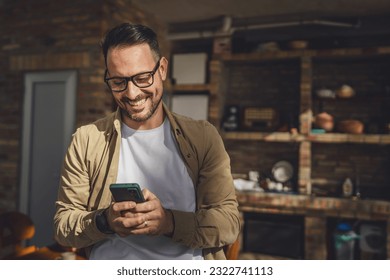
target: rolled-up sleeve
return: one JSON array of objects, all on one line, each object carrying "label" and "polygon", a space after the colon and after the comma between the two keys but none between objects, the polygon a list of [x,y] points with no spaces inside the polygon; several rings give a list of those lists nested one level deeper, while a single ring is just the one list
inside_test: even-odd
[{"label": "rolled-up sleeve", "polygon": [[64,159],[58,193],[58,198],[56,202],[56,211],[54,217],[54,224],[55,240],[65,246],[69,246],[79,248],[86,247],[95,243],[104,238],[105,235],[98,231],[95,224],[95,216],[98,211],[87,211],[88,200],[90,196],[90,179],[87,166],[85,162],[86,145],[85,136],[83,138],[83,129],[78,129],[73,137]]},{"label": "rolled-up sleeve", "polygon": [[222,140],[215,127],[207,123],[204,128],[202,153],[202,157],[198,157],[199,163],[199,171],[196,189],[198,210],[194,213],[177,211],[173,210],[175,225],[173,240],[194,248],[205,248],[222,247],[226,245],[232,244],[237,238],[241,228],[238,208],[230,165],[230,159],[226,151]]}]

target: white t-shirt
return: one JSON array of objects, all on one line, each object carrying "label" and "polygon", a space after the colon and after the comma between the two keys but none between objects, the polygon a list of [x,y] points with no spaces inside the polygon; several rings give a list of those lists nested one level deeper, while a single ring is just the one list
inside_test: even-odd
[{"label": "white t-shirt", "polygon": [[[149,130],[134,130],[122,123],[122,135],[117,183],[137,183],[143,188],[147,188],[159,198],[164,208],[172,209],[190,212],[194,212],[196,207],[195,202],[195,189],[182,158],[172,133],[169,121],[166,119],[160,127]],[[104,240],[93,247],[90,258],[94,259],[203,259],[201,249],[193,249],[172,241],[170,238],[164,236],[132,235],[122,238],[117,235],[113,235],[108,239]]]}]

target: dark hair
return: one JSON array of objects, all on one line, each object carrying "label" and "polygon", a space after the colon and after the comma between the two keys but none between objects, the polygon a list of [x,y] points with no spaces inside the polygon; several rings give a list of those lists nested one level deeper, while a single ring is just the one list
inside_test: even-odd
[{"label": "dark hair", "polygon": [[156,61],[160,59],[161,55],[156,33],[150,28],[146,26],[139,24],[124,23],[117,26],[107,32],[101,43],[102,50],[104,57],[105,62],[107,65],[107,55],[109,48],[113,47],[124,46],[129,46],[147,43],[150,47],[155,57]]}]

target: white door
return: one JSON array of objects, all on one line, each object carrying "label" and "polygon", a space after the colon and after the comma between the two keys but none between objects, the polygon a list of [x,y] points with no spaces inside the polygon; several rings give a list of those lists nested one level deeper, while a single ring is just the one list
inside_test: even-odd
[{"label": "white door", "polygon": [[62,71],[60,72],[49,72],[27,73],[24,80],[25,86],[23,121],[23,128],[21,174],[20,199],[19,210],[32,218],[36,229],[35,236],[29,243],[40,247],[54,243],[53,234],[53,218],[62,163],[64,155],[74,129],[75,117],[76,71]]}]

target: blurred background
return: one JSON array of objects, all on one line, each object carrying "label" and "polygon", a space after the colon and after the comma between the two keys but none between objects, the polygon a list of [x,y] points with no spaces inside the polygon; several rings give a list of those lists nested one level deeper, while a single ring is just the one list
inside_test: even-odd
[{"label": "blurred background", "polygon": [[115,111],[115,105],[103,81],[105,68],[99,45],[101,38],[108,29],[122,22],[135,22],[148,25],[157,31],[163,53],[170,61],[169,78],[166,83],[164,100],[173,111],[198,119],[206,119],[219,129],[230,157],[244,224],[240,248],[242,258],[332,259],[339,258],[369,259],[388,258],[390,250],[389,232],[390,192],[390,2],[386,0],[282,0],[278,1],[258,0],[196,0],[80,0],[76,1],[22,0],[0,0],[0,212],[16,211],[28,214],[35,226],[35,236],[28,242],[39,247],[53,243],[52,221],[62,160],[72,134],[77,128]]}]

